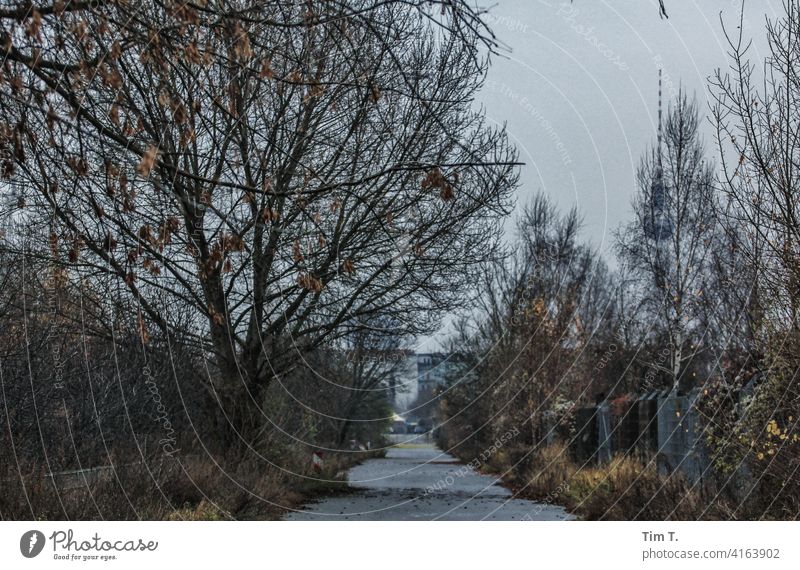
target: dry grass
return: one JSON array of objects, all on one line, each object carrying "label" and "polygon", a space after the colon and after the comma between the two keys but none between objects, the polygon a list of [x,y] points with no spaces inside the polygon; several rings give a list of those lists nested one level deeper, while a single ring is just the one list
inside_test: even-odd
[{"label": "dry grass", "polygon": [[578,468],[571,460],[565,447],[560,443],[540,448],[527,455],[522,454],[523,459],[518,463],[518,467],[512,470],[513,477],[511,481],[512,486],[523,496],[530,499],[539,501],[552,500],[558,489],[563,489],[565,482],[568,484],[573,478]]},{"label": "dry grass", "polygon": [[562,505],[583,519],[592,520],[687,520],[728,518],[731,508],[722,499],[712,505],[677,472],[667,476],[659,474],[653,463],[646,463],[629,456],[616,456],[607,464],[580,467],[573,462],[564,446],[557,443],[526,454],[524,449],[507,450],[493,458],[487,466],[496,473],[506,473],[504,480],[518,496],[545,503]]},{"label": "dry grass", "polygon": [[718,518],[717,506],[707,510],[707,505],[681,474],[675,473],[668,476],[659,474],[653,463],[645,464],[634,458],[618,456],[606,465],[579,470],[573,475],[566,497],[570,508],[587,520],[696,520],[702,518]]},{"label": "dry grass", "polygon": [[145,463],[119,461],[123,467],[106,470],[94,480],[52,480],[41,465],[30,465],[6,473],[3,477],[3,492],[0,496],[0,518],[8,520],[36,519],[41,520],[210,520],[275,519],[312,497],[348,490],[344,475],[348,468],[365,457],[351,454],[328,454],[322,472],[312,471],[309,450],[298,450],[281,458],[282,470],[261,459],[245,459],[233,453],[226,457],[213,458],[197,454],[152,458]]}]

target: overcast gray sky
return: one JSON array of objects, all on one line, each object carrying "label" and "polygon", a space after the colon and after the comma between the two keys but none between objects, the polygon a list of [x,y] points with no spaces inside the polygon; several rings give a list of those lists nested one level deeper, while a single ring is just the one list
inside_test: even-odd
[{"label": "overcast gray sky", "polygon": [[[479,100],[491,120],[505,124],[526,165],[522,167],[518,207],[538,191],[546,193],[564,210],[576,204],[584,219],[583,235],[612,261],[613,230],[631,216],[630,202],[636,189],[635,173],[641,154],[654,142],[657,122],[658,68],[663,67],[664,106],[681,85],[698,96],[703,112],[708,111],[708,78],[719,68],[728,66],[727,47],[720,16],[730,31],[737,32],[743,0],[666,0],[669,19],[659,18],[656,0],[498,0],[487,19],[500,40],[512,50],[503,57],[495,57]],[[765,17],[773,19],[782,15],[782,0],[748,0],[744,2],[744,34],[754,40],[750,55],[755,62],[766,55]],[[436,336],[418,339],[417,350],[435,350],[450,330],[447,324]],[[711,159],[715,150],[710,125],[706,124],[705,144]],[[514,230],[511,219],[507,229]]]},{"label": "overcast gray sky", "polygon": [[[720,21],[720,14],[730,30],[736,31],[742,0],[666,0],[669,19],[658,18],[657,0],[501,0],[491,10],[488,20],[501,41],[512,50],[506,57],[495,58],[480,100],[493,122],[506,123],[525,163],[521,173],[520,205],[536,191],[548,193],[564,210],[576,203],[585,219],[584,235],[608,254],[614,228],[630,216],[630,201],[635,189],[635,170],[642,153],[655,137],[657,117],[657,68],[664,66],[664,102],[682,85],[698,95],[704,112],[707,108],[707,79],[719,67],[725,67],[727,46]],[[781,0],[750,0],[745,2],[745,34],[756,39],[751,56],[762,59],[765,54],[765,17],[775,18],[782,13]],[[710,153],[715,149],[709,128],[704,140]]]}]

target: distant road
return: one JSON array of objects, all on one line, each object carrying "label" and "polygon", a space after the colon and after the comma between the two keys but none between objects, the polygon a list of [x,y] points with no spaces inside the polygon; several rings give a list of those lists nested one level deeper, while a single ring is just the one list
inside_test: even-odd
[{"label": "distant road", "polygon": [[423,434],[390,434],[384,435],[387,441],[393,444],[432,444],[433,442],[432,432],[428,432]]},{"label": "distant road", "polygon": [[[498,485],[494,477],[477,473],[431,444],[404,443],[390,449],[385,458],[369,460],[351,470],[348,475],[348,482],[359,492],[329,498],[306,506],[304,510],[290,514],[287,520],[539,520],[564,520],[572,518],[563,508],[521,499],[513,499],[510,491]],[[424,438],[410,434],[403,437],[405,441]]]}]

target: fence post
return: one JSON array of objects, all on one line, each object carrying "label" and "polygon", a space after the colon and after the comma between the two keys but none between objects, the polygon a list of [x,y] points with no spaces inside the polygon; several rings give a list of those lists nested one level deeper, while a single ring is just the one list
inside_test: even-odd
[{"label": "fence post", "polygon": [[598,442],[598,451],[597,453],[598,463],[604,463],[610,461],[612,456],[612,452],[610,411],[610,407],[607,401],[603,400],[597,407],[597,420]]}]

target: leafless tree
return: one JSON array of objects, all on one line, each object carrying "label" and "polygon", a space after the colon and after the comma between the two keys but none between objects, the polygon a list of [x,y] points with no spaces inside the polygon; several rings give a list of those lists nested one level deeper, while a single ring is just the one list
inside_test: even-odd
[{"label": "leafless tree", "polygon": [[[797,492],[800,455],[796,445],[783,445],[792,436],[780,435],[780,445],[770,445],[770,432],[795,430],[800,397],[797,384],[800,319],[800,196],[798,192],[800,153],[800,1],[785,0],[783,16],[767,22],[768,55],[760,62],[751,61],[751,41],[745,38],[740,19],[738,31],[728,34],[730,68],[717,71],[711,85],[713,118],[722,166],[720,205],[721,218],[737,261],[747,279],[731,275],[732,286],[739,291],[738,320],[746,325],[742,333],[742,358],[728,366],[728,382],[718,390],[712,403],[722,409],[720,427],[709,430],[715,435],[721,469],[746,461],[759,482],[752,495],[765,511],[781,517],[796,517],[800,500]],[[756,385],[746,406],[731,405],[743,384]],[[763,453],[753,454],[754,449],[764,450],[771,461],[760,461]],[[738,440],[752,442],[749,447],[738,444]]]},{"label": "leafless tree", "polygon": [[673,388],[677,388],[685,363],[695,357],[699,347],[698,327],[709,259],[708,255],[715,233],[714,200],[714,175],[711,165],[704,159],[704,149],[699,137],[699,114],[697,103],[682,92],[668,111],[664,127],[664,144],[646,154],[638,170],[638,192],[633,203],[634,219],[617,233],[617,248],[625,268],[638,278],[638,290],[649,313],[657,319],[654,332],[664,331],[670,352],[668,366],[650,363],[669,377]]},{"label": "leafless tree", "polygon": [[712,84],[713,115],[723,174],[722,203],[726,225],[737,235],[736,245],[758,276],[752,287],[750,317],[758,330],[763,321],[762,310],[789,323],[795,332],[800,326],[798,291],[800,284],[800,264],[797,259],[800,240],[800,220],[797,189],[800,140],[800,87],[798,83],[800,47],[800,3],[791,0],[784,3],[785,15],[780,20],[767,22],[767,34],[770,54],[761,67],[749,59],[751,43],[745,39],[741,25],[738,32],[728,36],[731,69],[718,71]]},{"label": "leafless tree", "polygon": [[[541,444],[547,429],[545,418],[565,403],[586,396],[592,385],[585,367],[596,355],[593,347],[586,346],[593,341],[599,344],[610,339],[602,333],[613,300],[605,267],[592,249],[579,241],[580,218],[574,209],[562,217],[546,197],[538,195],[519,217],[517,246],[509,258],[488,272],[471,326],[465,326],[459,344],[466,357],[444,399],[444,413],[457,416],[452,425],[476,429],[491,418],[490,426],[484,430],[490,438],[517,426],[522,433],[519,440],[529,445]],[[465,411],[455,410],[457,402],[465,406]]]},{"label": "leafless tree", "polygon": [[[296,363],[296,355],[350,333],[373,314],[386,315],[404,335],[429,331],[441,313],[455,307],[481,263],[495,256],[500,219],[507,214],[516,178],[516,154],[503,131],[487,126],[471,102],[482,83],[493,38],[465,2],[270,2],[175,3],[152,0],[145,2],[12,4],[0,11],[5,58],[0,80],[0,147],[5,185],[18,199],[14,219],[38,230],[40,255],[51,255],[102,302],[105,290],[127,295],[135,309],[138,334],[146,341],[153,329],[190,339],[213,356],[219,373],[212,388],[236,431],[255,431],[261,420],[258,408],[270,380]],[[190,306],[196,316],[183,328],[173,315]]]},{"label": "leafless tree", "polygon": [[405,348],[405,338],[389,335],[385,331],[392,328],[392,321],[375,315],[365,327],[342,340],[341,351],[337,350],[341,383],[337,388],[342,392],[336,414],[338,423],[336,441],[340,446],[354,433],[381,433],[389,423],[390,395],[394,388],[408,378],[408,358],[410,351]]}]

